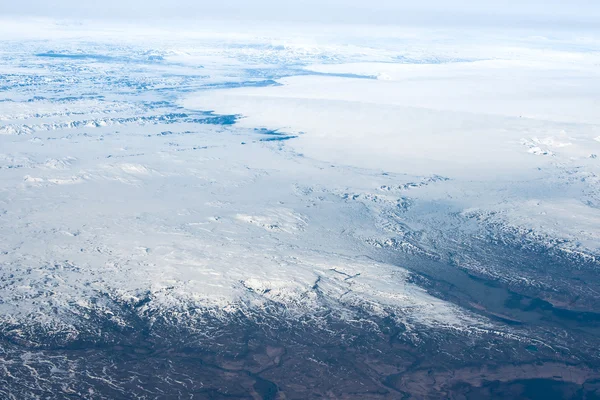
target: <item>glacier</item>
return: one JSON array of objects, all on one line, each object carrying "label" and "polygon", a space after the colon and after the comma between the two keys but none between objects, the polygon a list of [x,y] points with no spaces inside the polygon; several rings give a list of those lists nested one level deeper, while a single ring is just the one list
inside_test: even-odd
[{"label": "glacier", "polygon": [[434,34],[381,28],[357,34],[351,29],[317,31],[303,27],[289,28],[283,36],[267,26],[248,32],[217,27],[184,31],[87,23],[5,20],[0,29],[0,294],[0,393],[3,398],[362,398],[508,398],[533,391],[569,396],[598,395],[600,378],[599,327],[600,187],[599,40],[592,37],[549,38],[521,34],[499,38],[495,34],[471,36],[455,31]]}]

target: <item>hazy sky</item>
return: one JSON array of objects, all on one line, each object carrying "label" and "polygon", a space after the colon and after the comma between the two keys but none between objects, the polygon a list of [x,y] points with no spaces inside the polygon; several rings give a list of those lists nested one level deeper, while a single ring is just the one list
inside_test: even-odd
[{"label": "hazy sky", "polygon": [[52,0],[0,0],[0,16],[13,14],[56,17],[149,19],[198,18],[271,20],[288,20],[322,22],[375,23],[422,23],[519,24],[536,23],[564,25],[593,24],[600,20],[600,0],[393,0],[305,0],[297,1],[275,0]]}]

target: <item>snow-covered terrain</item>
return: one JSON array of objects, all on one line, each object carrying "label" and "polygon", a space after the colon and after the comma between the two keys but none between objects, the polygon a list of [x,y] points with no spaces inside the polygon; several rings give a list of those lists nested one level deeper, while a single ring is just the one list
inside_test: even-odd
[{"label": "snow-covered terrain", "polygon": [[[488,381],[547,379],[565,384],[563,390],[599,379],[600,246],[600,42],[592,37],[482,36],[439,31],[424,38],[419,32],[374,28],[366,38],[347,28],[319,31],[290,28],[284,38],[265,27],[245,34],[207,28],[182,32],[46,21],[5,22],[0,29],[0,394],[4,398],[68,397],[113,398],[133,393],[136,398],[235,396],[242,398],[310,398],[320,392],[331,398],[396,398],[403,393],[434,397],[460,384],[483,389]],[[207,367],[193,374],[160,364],[191,355]],[[426,385],[428,369],[437,377],[436,385]],[[311,376],[304,368],[322,371]],[[149,354],[143,361],[131,355]],[[327,384],[318,380],[338,376]]]}]

